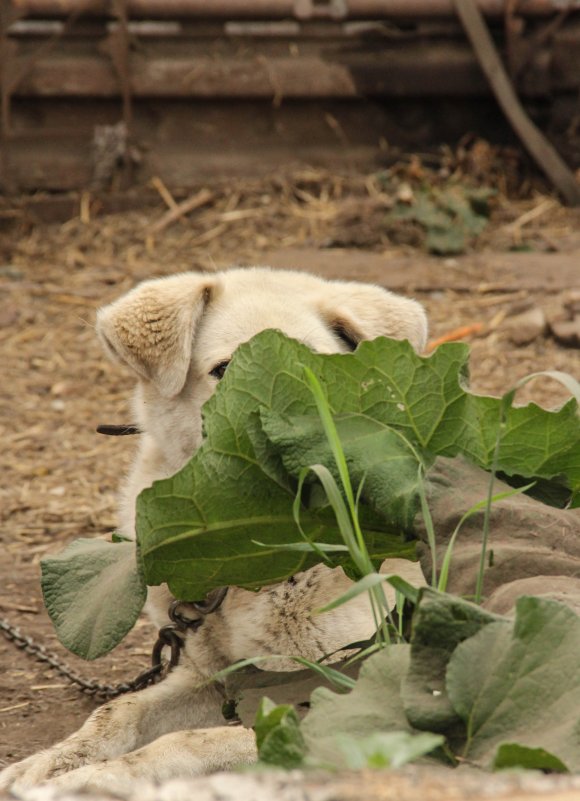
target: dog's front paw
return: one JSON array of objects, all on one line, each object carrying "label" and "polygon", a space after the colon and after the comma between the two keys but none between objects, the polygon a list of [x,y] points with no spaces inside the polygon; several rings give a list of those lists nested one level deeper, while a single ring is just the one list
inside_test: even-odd
[{"label": "dog's front paw", "polygon": [[84,766],[58,776],[51,780],[49,786],[59,791],[78,792],[95,792],[104,791],[108,794],[112,793],[120,797],[134,793],[136,786],[145,782],[143,777],[133,775],[132,771],[120,761],[112,761],[94,765]]},{"label": "dog's front paw", "polygon": [[57,795],[60,790],[74,792],[87,791],[113,790],[121,796],[130,794],[135,787],[135,778],[125,769],[113,762],[87,765],[78,768],[55,757],[48,752],[42,752],[9,767],[0,773],[0,791],[12,791],[17,794],[39,785],[52,788]]},{"label": "dog's front paw", "polygon": [[67,758],[66,754],[55,749],[49,749],[40,752],[8,767],[0,772],[0,791],[25,789],[42,783],[61,773],[74,769],[79,763],[73,756]]}]

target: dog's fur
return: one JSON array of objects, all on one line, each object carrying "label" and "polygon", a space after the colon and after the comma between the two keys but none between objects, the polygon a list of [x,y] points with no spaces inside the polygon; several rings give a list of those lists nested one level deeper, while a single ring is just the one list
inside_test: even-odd
[{"label": "dog's fur", "polygon": [[[201,407],[217,386],[216,366],[230,359],[236,347],[264,329],[276,328],[321,353],[347,352],[360,341],[382,335],[409,340],[418,351],[425,345],[427,326],[422,306],[373,285],[323,280],[304,273],[255,268],[232,270],[214,274],[184,274],[148,281],[98,312],[97,330],[107,353],[135,372],[138,380],[133,409],[141,434],[137,457],[124,488],[120,511],[121,533],[134,538],[134,512],[136,495],[155,480],[175,474],[188,460],[201,442]],[[136,779],[160,780],[222,769],[255,760],[254,732],[240,727],[223,727],[221,686],[205,682],[217,671],[242,658],[267,654],[299,655],[315,660],[345,644],[371,636],[374,626],[365,595],[329,613],[314,617],[309,612],[338,596],[350,585],[342,571],[319,566],[257,593],[231,588],[222,606],[197,631],[187,635],[179,666],[160,684],[110,702],[94,712],[80,730],[62,742],[6,769],[0,776],[0,788],[30,786],[50,779],[66,788],[130,788]],[[152,588],[147,608],[157,626],[165,624],[170,596],[165,588]],[[289,669],[293,665],[275,662],[272,669]],[[402,562],[395,569],[405,572],[410,563]]]}]

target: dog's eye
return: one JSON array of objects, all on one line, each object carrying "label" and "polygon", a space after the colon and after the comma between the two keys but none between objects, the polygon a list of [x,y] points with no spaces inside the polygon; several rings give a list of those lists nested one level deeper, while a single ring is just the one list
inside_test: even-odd
[{"label": "dog's eye", "polygon": [[218,380],[222,379],[229,364],[229,360],[224,360],[215,365],[209,373],[210,375]]}]

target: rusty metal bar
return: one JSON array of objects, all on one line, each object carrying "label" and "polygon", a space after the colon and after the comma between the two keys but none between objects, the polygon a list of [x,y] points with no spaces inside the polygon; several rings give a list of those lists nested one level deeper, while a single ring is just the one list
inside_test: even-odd
[{"label": "rusty metal bar", "polygon": [[[325,97],[339,99],[368,97],[475,96],[489,95],[489,89],[469,43],[461,38],[460,29],[438,30],[434,39],[422,32],[390,37],[383,32],[374,38],[342,35],[341,29],[331,26],[324,36],[302,38],[295,31],[291,38],[300,48],[300,58],[293,57],[285,41],[262,37],[241,51],[235,41],[223,37],[218,49],[194,28],[178,28],[171,34],[150,38],[137,36],[130,30],[125,9],[133,0],[111,4],[118,18],[108,23],[106,37],[96,49],[92,29],[70,38],[50,36],[38,47],[39,32],[29,38],[24,28],[4,43],[12,46],[10,93],[18,97],[75,98],[123,98],[123,118],[129,130],[131,123],[131,97],[194,98],[304,99]],[[524,97],[548,97],[560,92],[579,91],[578,54],[580,50],[580,17],[569,20],[565,29],[551,29],[552,21],[562,19],[556,14],[542,28],[534,27],[533,37],[518,37],[519,63],[516,88]],[[547,26],[552,30],[548,42],[537,37]],[[7,69],[1,73],[7,80]]]},{"label": "rusty metal bar", "polygon": [[[177,98],[210,99],[214,98],[287,99],[386,97],[415,97],[425,95],[425,74],[429,75],[428,94],[432,96],[483,96],[489,94],[486,82],[469,47],[458,43],[447,42],[434,45],[410,44],[396,51],[387,48],[385,54],[370,61],[364,57],[332,60],[327,56],[314,54],[295,59],[280,56],[262,55],[246,58],[224,57],[220,60],[205,56],[185,57],[133,54],[129,89],[133,98]],[[19,97],[73,98],[77,97],[116,98],[120,95],[118,77],[109,59],[99,55],[69,55],[60,53],[38,60],[20,81],[13,94]],[[544,96],[550,87],[549,62],[536,53],[537,62],[529,66],[536,78],[527,82],[526,93],[530,96]]]},{"label": "rusty metal bar", "polygon": [[[16,97],[61,98],[123,98],[126,124],[131,127],[131,98],[227,98],[282,99],[386,97],[415,97],[423,95],[456,97],[489,95],[489,88],[468,42],[450,35],[433,40],[420,35],[412,36],[361,40],[337,35],[318,40],[291,38],[300,46],[300,58],[292,57],[284,41],[271,40],[255,42],[241,53],[237,44],[223,40],[219,51],[209,50],[205,39],[185,34],[160,40],[137,39],[137,46],[128,53],[127,32],[119,43],[117,34],[124,32],[112,22],[107,39],[96,49],[91,33],[73,39],[61,38],[58,49],[27,41],[26,36],[17,36],[10,42],[18,46],[13,54],[11,91]],[[521,47],[525,49],[525,70],[519,70],[516,89],[524,97],[551,97],[560,92],[579,92],[578,54],[580,50],[580,20],[554,34],[550,42],[528,44],[528,39],[521,39]]]},{"label": "rusty metal bar", "polygon": [[[453,0],[327,0],[323,3],[319,0],[127,0],[127,12],[131,18],[273,19],[287,18],[308,19],[316,18],[341,19],[378,19],[398,17],[407,18],[424,17],[431,18],[456,16]],[[21,15],[40,17],[61,17],[74,12],[95,16],[111,16],[111,6],[109,0],[12,0],[13,8]],[[566,8],[580,10],[580,0],[519,0],[518,15],[534,17],[549,16]],[[478,9],[487,17],[504,17],[509,0],[477,0]]]},{"label": "rusty metal bar", "polygon": [[[0,8],[10,7],[12,24],[4,25],[4,38],[0,37],[0,87],[7,121],[11,103],[14,124],[4,126],[4,155],[10,146],[9,176],[22,188],[66,189],[96,184],[95,164],[106,163],[95,146],[97,130],[120,131],[121,101],[126,131],[129,124],[143,156],[139,171],[143,174],[163,174],[171,185],[195,183],[203,171],[229,173],[239,169],[238,153],[260,151],[259,168],[275,165],[290,152],[311,164],[329,160],[328,119],[337,119],[346,133],[340,141],[340,164],[346,159],[374,164],[387,108],[432,99],[425,126],[442,125],[448,136],[446,99],[491,97],[490,88],[448,0],[0,0]],[[514,82],[520,97],[548,99],[576,98],[580,87],[580,0],[490,0],[475,0],[480,12],[490,20],[502,53],[511,48]],[[117,150],[125,166],[131,157],[128,137]],[[389,18],[416,21],[417,25],[381,23]],[[312,119],[318,112],[320,119],[313,142]],[[119,180],[118,159],[113,164],[115,182]],[[389,103],[376,103],[376,98],[390,98]],[[279,132],[273,121],[284,120]],[[398,119],[392,135],[398,137]]]},{"label": "rusty metal bar", "polygon": [[14,191],[9,175],[9,156],[11,121],[11,91],[10,72],[11,60],[16,46],[8,39],[8,30],[14,16],[13,11],[10,6],[9,0],[0,0],[0,187],[5,191]]},{"label": "rusty metal bar", "polygon": [[9,78],[10,72],[9,61],[11,55],[15,49],[13,43],[8,40],[8,31],[11,20],[11,10],[8,0],[0,0],[0,132],[3,143],[7,138],[10,128],[10,82]]}]

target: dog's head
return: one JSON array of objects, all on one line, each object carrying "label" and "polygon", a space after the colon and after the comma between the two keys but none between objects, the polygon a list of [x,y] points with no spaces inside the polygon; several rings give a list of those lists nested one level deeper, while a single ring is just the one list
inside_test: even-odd
[{"label": "dog's head", "polygon": [[344,352],[355,349],[359,341],[383,336],[409,340],[418,351],[424,347],[427,330],[426,316],[421,305],[375,286],[352,282],[328,281],[304,273],[255,268],[235,269],[214,274],[187,273],[145,282],[98,312],[97,330],[106,351],[114,358],[132,369],[139,379],[136,406],[139,425],[148,437],[152,437],[158,448],[159,472],[173,473],[186,462],[199,445],[201,437],[201,407],[212,393],[237,346],[266,329],[277,329],[321,353]]}]

